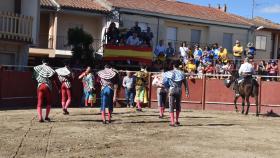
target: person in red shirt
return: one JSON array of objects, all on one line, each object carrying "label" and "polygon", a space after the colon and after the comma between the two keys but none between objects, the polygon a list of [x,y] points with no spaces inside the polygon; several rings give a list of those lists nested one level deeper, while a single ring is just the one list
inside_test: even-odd
[{"label": "person in red shirt", "polygon": [[211,63],[210,61],[205,69],[205,73],[208,74],[214,74],[215,72],[215,68],[212,62]]}]

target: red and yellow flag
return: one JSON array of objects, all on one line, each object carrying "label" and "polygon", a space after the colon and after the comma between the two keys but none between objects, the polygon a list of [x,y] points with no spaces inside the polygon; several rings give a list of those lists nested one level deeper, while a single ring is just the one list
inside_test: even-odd
[{"label": "red and yellow flag", "polygon": [[122,46],[106,45],[104,48],[104,52],[103,59],[107,61],[117,61],[115,60],[122,61],[128,60],[136,61],[144,63],[151,63],[153,58],[152,49],[153,48],[147,47],[140,47],[126,46]]}]

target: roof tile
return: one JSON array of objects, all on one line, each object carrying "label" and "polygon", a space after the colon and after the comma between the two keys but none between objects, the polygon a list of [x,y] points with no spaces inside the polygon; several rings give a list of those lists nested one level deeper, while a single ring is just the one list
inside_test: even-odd
[{"label": "roof tile", "polygon": [[191,3],[178,2],[174,0],[106,0],[109,1],[114,7],[119,8],[133,9],[137,10],[146,11],[156,13],[172,15],[179,16],[195,18],[199,19],[219,22],[235,24],[244,25],[252,25],[249,21],[239,18],[236,15],[224,12],[219,10],[220,9],[205,7],[207,6],[202,6],[190,4]]}]

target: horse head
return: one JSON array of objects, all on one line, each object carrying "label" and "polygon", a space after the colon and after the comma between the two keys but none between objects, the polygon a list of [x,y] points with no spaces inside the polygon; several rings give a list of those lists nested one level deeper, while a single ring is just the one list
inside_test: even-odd
[{"label": "horse head", "polygon": [[225,85],[228,89],[232,84],[233,83],[236,81],[237,78],[238,80],[239,76],[238,71],[234,70],[232,71],[230,71],[230,77],[229,78],[225,80]]}]

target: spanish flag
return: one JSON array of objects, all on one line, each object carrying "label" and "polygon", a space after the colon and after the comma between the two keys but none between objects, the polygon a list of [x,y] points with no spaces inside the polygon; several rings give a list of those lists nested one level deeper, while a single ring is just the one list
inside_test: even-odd
[{"label": "spanish flag", "polygon": [[106,45],[104,51],[103,59],[107,61],[124,61],[129,60],[136,61],[149,64],[152,62],[153,56],[152,52],[152,48],[148,47],[140,47],[126,46],[122,46]]}]

